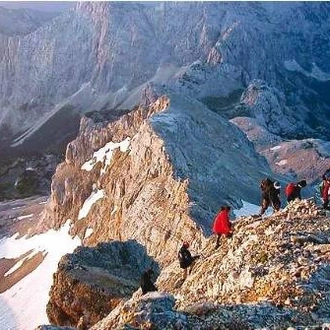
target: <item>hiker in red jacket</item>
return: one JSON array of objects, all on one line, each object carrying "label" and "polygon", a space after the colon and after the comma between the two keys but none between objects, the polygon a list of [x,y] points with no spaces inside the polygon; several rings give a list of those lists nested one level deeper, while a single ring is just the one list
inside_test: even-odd
[{"label": "hiker in red jacket", "polygon": [[287,199],[287,201],[288,203],[295,200],[296,199],[301,200],[301,189],[305,187],[307,183],[306,180],[301,180],[296,184],[292,182],[289,183],[286,187],[285,192]]},{"label": "hiker in red jacket", "polygon": [[229,239],[232,235],[232,226],[229,219],[229,213],[231,208],[228,206],[222,206],[220,210],[220,211],[215,218],[213,226],[213,231],[217,236],[217,240],[215,248],[217,249],[219,247],[220,243],[220,239],[221,235],[225,235]]},{"label": "hiker in red jacket", "polygon": [[322,193],[323,204],[323,208],[325,209],[329,209],[329,203],[330,185],[330,178],[326,178],[326,176],[324,181]]}]

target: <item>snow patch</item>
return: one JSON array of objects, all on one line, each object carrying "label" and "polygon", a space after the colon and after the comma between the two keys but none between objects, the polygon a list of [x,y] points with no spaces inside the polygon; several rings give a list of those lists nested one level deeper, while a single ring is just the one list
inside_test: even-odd
[{"label": "snow patch", "polygon": [[78,216],[78,220],[79,220],[87,216],[93,204],[104,197],[104,190],[96,190],[98,191],[93,191],[90,196],[86,199],[83,205],[83,206],[79,212]]},{"label": "snow patch", "polygon": [[85,239],[92,235],[93,231],[93,228],[87,228],[87,230],[85,232],[85,238],[84,236]]},{"label": "snow patch", "polygon": [[312,63],[312,68],[311,72],[309,72],[302,68],[296,60],[293,59],[291,60],[284,61],[284,66],[288,71],[292,71],[299,72],[303,74],[308,77],[311,77],[315,79],[323,82],[328,81],[330,80],[330,74],[322,71],[315,63]]},{"label": "snow patch", "polygon": [[24,262],[34,257],[37,253],[31,253],[31,254],[19,261],[9,270],[4,274],[5,277],[9,275],[14,272],[22,266]]},{"label": "snow patch", "polygon": [[282,147],[280,145],[276,146],[273,147],[269,149],[272,151],[278,150]]},{"label": "snow patch", "polygon": [[275,164],[279,166],[283,166],[287,164],[287,159],[284,159],[280,161],[275,163]]},{"label": "snow patch", "polygon": [[233,211],[236,218],[248,216],[254,214],[258,214],[260,209],[260,206],[244,201],[242,201],[243,205],[243,207],[239,209],[234,209]]},{"label": "snow patch", "polygon": [[[50,230],[45,233],[28,238],[24,237],[17,239],[18,233],[10,237],[3,238],[0,242],[0,255],[6,258],[18,258],[29,251],[33,250],[33,253],[43,252],[45,259],[37,268],[8,290],[1,294],[0,305],[0,329],[17,330],[29,330],[35,329],[38,325],[49,323],[46,313],[46,308],[49,298],[49,293],[52,282],[52,275],[57,269],[58,263],[61,257],[67,253],[72,253],[75,248],[81,244],[78,238],[72,238],[68,233],[70,225],[68,220],[58,231]],[[33,289],[33,294],[30,293]]]},{"label": "snow patch", "polygon": [[[233,212],[236,218],[243,217],[247,217],[247,216],[259,214],[260,208],[262,208],[258,205],[252,204],[243,200],[242,199],[243,207],[239,209],[233,209]],[[271,207],[267,209],[263,216],[263,217],[270,216],[272,213],[273,212]]]},{"label": "snow patch", "polygon": [[21,220],[33,217],[35,215],[33,214],[28,214],[30,215],[26,215],[17,217],[17,220]]},{"label": "snow patch", "polygon": [[111,216],[115,214],[118,208],[116,207],[118,206],[114,206],[114,207],[111,213]]},{"label": "snow patch", "polygon": [[112,157],[113,151],[114,150],[118,148],[120,148],[121,153],[122,152],[126,152],[129,148],[130,142],[130,137],[127,137],[126,139],[120,142],[116,143],[112,142],[108,142],[105,146],[94,152],[94,153],[91,159],[84,163],[81,167],[82,170],[91,171],[96,163],[99,162],[103,162],[103,166],[101,170],[101,174],[105,173],[107,167],[110,163]]}]

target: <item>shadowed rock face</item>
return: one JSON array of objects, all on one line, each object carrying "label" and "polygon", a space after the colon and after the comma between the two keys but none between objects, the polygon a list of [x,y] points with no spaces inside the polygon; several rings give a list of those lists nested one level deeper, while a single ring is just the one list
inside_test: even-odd
[{"label": "shadowed rock face", "polygon": [[145,248],[134,241],[128,241],[124,243],[120,242],[102,243],[94,248],[80,247],[72,254],[68,254],[61,259],[57,272],[54,275],[54,282],[50,292],[50,300],[47,306],[47,314],[51,323],[59,325],[77,326],[79,322],[89,327],[104,317],[124,299],[129,298],[139,287],[140,276],[146,269],[150,268],[154,269],[156,276],[159,274],[159,268],[156,262],[146,254]]}]

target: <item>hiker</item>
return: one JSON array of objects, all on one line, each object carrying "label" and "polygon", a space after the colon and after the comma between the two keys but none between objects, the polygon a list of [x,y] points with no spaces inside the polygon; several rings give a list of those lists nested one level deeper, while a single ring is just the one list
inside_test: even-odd
[{"label": "hiker", "polygon": [[231,223],[229,219],[230,206],[221,206],[220,211],[215,218],[213,226],[213,232],[217,235],[217,239],[215,249],[217,249],[220,245],[220,239],[221,235],[223,235],[229,239],[232,235],[232,227]]},{"label": "hiker", "polygon": [[301,180],[296,184],[292,182],[290,182],[286,187],[285,192],[287,199],[287,201],[288,203],[296,199],[301,200],[301,189],[305,187],[307,183],[306,180]]},{"label": "hiker", "polygon": [[273,182],[273,181],[268,178],[261,180],[260,188],[262,192],[262,196],[261,211],[260,209],[259,217],[263,215],[271,204],[273,208],[273,212],[279,211],[281,206],[280,195],[280,185],[278,181]]},{"label": "hiker", "polygon": [[323,181],[322,180],[321,192],[321,197],[323,201],[323,208],[329,210],[329,204],[330,186],[330,169],[328,169],[322,177]]},{"label": "hiker", "polygon": [[189,245],[190,244],[186,241],[185,241],[180,249],[178,253],[178,257],[180,265],[180,266],[184,271],[182,280],[183,279],[184,281],[187,277],[188,268],[190,268],[189,270],[189,274],[191,273],[195,260],[199,258],[200,257],[199,255],[193,256],[191,254],[189,250],[188,251]]},{"label": "hiker", "polygon": [[151,279],[151,277],[154,273],[155,272],[151,269],[149,269],[143,273],[140,280],[140,285],[142,290],[142,294],[146,294],[147,292],[158,291],[157,287],[154,285]]}]

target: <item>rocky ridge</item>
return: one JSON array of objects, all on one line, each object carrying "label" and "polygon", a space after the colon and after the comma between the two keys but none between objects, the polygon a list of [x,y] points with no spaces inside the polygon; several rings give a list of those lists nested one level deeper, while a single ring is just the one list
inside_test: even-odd
[{"label": "rocky ridge", "polygon": [[177,260],[161,270],[157,283],[159,293],[152,293],[142,296],[139,288],[130,299],[122,301],[105,318],[94,325],[91,329],[105,330],[112,329],[242,329],[291,329],[325,327],[329,324],[329,306],[330,282],[329,277],[330,261],[329,218],[311,199],[292,202],[287,207],[271,216],[260,219],[251,216],[238,219],[234,224],[235,233],[231,239],[222,238],[220,249],[214,250],[215,238],[209,238],[203,250],[192,251],[201,255],[188,278],[182,284],[181,273]]},{"label": "rocky ridge", "polygon": [[[90,119],[82,119],[80,135],[68,145],[65,162],[59,165],[52,181],[52,194],[39,229],[53,227],[58,228],[70,218],[72,223],[71,230],[72,235],[78,235],[86,245],[92,245],[112,239],[135,239],[147,248],[148,253],[165,263],[174,255],[183,239],[188,239],[201,247],[204,235],[209,235],[213,217],[220,206],[220,200],[241,207],[241,200],[258,203],[259,197],[257,182],[267,173],[271,173],[264,159],[257,156],[251,144],[239,130],[220,116],[208,111],[200,102],[171,95],[159,99],[148,108],[141,107],[113,122],[103,122],[95,123]],[[98,200],[85,215],[88,202],[97,197]],[[241,181],[239,193],[231,183],[237,180]],[[239,173],[243,163],[246,175],[242,178]],[[104,154],[99,160],[96,155],[103,150]],[[92,234],[85,238],[87,230],[91,230]],[[240,147],[245,149],[244,155],[239,152]],[[128,148],[121,151],[124,142]]]}]

